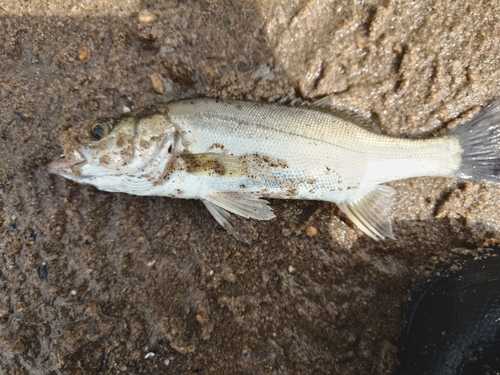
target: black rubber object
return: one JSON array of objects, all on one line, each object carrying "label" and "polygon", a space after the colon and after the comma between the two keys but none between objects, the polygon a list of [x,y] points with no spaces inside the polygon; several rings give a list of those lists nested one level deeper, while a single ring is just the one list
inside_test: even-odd
[{"label": "black rubber object", "polygon": [[462,269],[445,277],[439,277],[416,292],[406,307],[407,325],[404,349],[407,375],[492,375],[500,373],[500,257],[491,257],[478,261],[470,259],[463,263]]}]

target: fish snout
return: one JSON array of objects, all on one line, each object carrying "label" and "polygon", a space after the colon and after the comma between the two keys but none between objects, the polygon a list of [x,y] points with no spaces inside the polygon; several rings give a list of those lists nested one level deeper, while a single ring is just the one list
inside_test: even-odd
[{"label": "fish snout", "polygon": [[79,166],[86,163],[87,160],[81,153],[75,150],[69,155],[61,154],[61,160],[54,161],[48,165],[48,169],[49,173],[56,174],[64,176],[73,175],[78,175]]}]

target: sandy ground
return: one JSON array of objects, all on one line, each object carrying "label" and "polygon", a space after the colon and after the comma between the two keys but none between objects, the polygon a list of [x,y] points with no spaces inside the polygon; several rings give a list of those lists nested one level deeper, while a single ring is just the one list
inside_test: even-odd
[{"label": "sandy ground", "polygon": [[[413,284],[431,275],[435,266],[467,248],[475,248],[500,239],[500,187],[438,178],[423,178],[391,183],[398,193],[393,212],[396,241],[375,242],[360,233],[334,205],[320,202],[272,201],[278,219],[253,223],[260,236],[250,247],[237,242],[216,223],[200,202],[104,193],[48,174],[46,165],[60,156],[60,136],[69,128],[84,126],[99,116],[121,115],[124,105],[132,109],[179,98],[201,96],[263,100],[285,98],[315,99],[331,93],[336,107],[359,111],[379,124],[383,132],[404,137],[425,137],[466,118],[500,92],[500,3],[441,1],[359,1],[350,6],[344,1],[137,1],[22,1],[0,1],[0,357],[0,372],[7,374],[193,374],[400,374],[404,300]],[[161,95],[154,91],[149,74],[161,74],[166,91]],[[316,227],[318,234],[310,237],[304,232],[307,225]]]}]

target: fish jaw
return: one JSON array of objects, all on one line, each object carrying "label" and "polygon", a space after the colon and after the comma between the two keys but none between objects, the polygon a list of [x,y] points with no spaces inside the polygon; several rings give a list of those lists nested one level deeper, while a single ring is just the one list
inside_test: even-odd
[{"label": "fish jaw", "polygon": [[80,183],[90,184],[99,187],[98,185],[103,178],[110,177],[111,172],[108,168],[92,163],[92,147],[81,146],[77,147],[75,143],[66,139],[63,145],[63,154],[62,158],[49,164],[48,169],[49,173],[56,174],[73,181]]},{"label": "fish jaw", "polygon": [[[74,142],[63,143],[63,157],[59,160],[52,162],[48,167],[49,173],[56,174],[78,183],[89,184],[102,191],[115,192],[122,192],[135,195],[161,195],[162,189],[160,181],[168,176],[169,167],[172,157],[169,152],[168,142],[166,147],[161,147],[149,151],[146,160],[140,154],[145,150],[135,150],[131,158],[126,160],[126,163],[116,165],[113,155],[119,153],[100,148],[98,142],[93,142],[86,146],[76,146]],[[102,155],[108,155],[110,162],[101,164]]]},{"label": "fish jaw", "polygon": [[85,160],[80,161],[76,160],[66,160],[56,161],[50,164],[48,168],[49,172],[55,174],[59,175],[69,180],[79,183],[91,185],[102,191],[115,192],[123,192],[136,195],[150,195],[148,192],[154,187],[152,182],[138,177],[117,174],[112,174],[107,168],[97,165],[90,164]]},{"label": "fish jaw", "polygon": [[81,169],[84,165],[88,164],[87,160],[82,153],[75,149],[69,153],[63,154],[62,160],[55,161],[49,164],[48,169],[49,173],[59,175],[72,180],[79,181],[77,177],[81,177]]}]

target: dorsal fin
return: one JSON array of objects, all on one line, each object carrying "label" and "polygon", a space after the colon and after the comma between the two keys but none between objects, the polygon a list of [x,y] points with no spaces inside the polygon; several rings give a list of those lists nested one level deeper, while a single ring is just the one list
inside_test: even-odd
[{"label": "dorsal fin", "polygon": [[339,109],[332,107],[331,103],[331,99],[330,95],[320,99],[306,105],[310,108],[316,109],[320,110],[325,111],[337,117],[357,125],[369,131],[377,134],[381,134],[381,128],[372,121],[364,117],[358,112],[354,111]]}]

